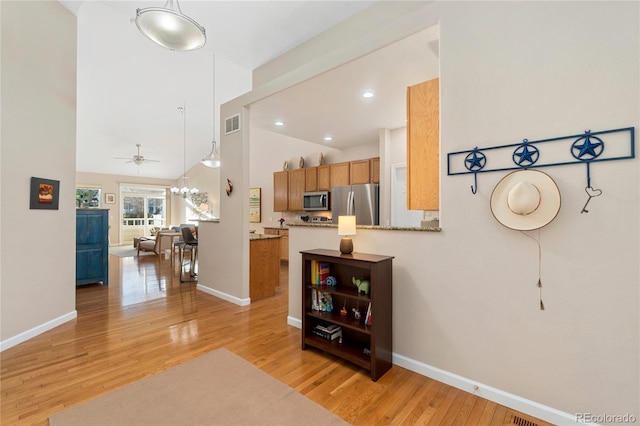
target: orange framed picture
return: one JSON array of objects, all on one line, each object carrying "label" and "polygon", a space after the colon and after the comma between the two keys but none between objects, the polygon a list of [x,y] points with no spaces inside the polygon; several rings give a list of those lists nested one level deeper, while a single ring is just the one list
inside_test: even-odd
[{"label": "orange framed picture", "polygon": [[59,206],[59,181],[35,177],[31,177],[30,196],[30,209],[47,209],[58,210]]}]

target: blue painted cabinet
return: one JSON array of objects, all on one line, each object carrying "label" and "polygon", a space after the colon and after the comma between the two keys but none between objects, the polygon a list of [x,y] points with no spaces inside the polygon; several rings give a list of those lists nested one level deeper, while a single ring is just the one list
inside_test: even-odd
[{"label": "blue painted cabinet", "polygon": [[80,285],[94,283],[108,284],[108,209],[76,209],[76,286]]}]

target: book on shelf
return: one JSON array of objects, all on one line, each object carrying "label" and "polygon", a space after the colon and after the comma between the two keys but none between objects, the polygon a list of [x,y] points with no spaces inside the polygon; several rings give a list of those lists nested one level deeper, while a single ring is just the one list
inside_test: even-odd
[{"label": "book on shelf", "polygon": [[311,260],[311,278],[310,276],[311,285],[318,286],[322,285],[326,285],[326,281],[330,273],[330,263],[326,262],[320,262],[315,260]]},{"label": "book on shelf", "polygon": [[371,302],[369,302],[367,312],[365,318],[365,322],[364,320],[365,325],[370,326],[372,323],[372,317],[371,306]]},{"label": "book on shelf", "polygon": [[341,327],[337,326],[330,331],[325,327],[318,324],[311,330],[313,334],[319,336],[328,340],[335,340],[342,337],[342,331]]},{"label": "book on shelf", "polygon": [[312,285],[316,285],[317,277],[317,271],[318,273],[317,264],[318,262],[315,260],[311,260],[311,283]]},{"label": "book on shelf", "polygon": [[326,292],[322,292],[316,289],[312,289],[311,294],[311,304],[312,310],[320,311],[325,312],[330,312],[333,310],[333,306],[332,297],[330,293]]},{"label": "book on shelf", "polygon": [[318,272],[319,284],[322,285],[326,285],[327,283],[327,279],[330,274],[330,264],[326,262],[319,262],[318,265]]},{"label": "book on shelf", "polygon": [[316,328],[323,331],[331,333],[335,331],[340,330],[341,328],[339,325],[335,324],[328,324],[326,325],[318,324],[314,327]]}]

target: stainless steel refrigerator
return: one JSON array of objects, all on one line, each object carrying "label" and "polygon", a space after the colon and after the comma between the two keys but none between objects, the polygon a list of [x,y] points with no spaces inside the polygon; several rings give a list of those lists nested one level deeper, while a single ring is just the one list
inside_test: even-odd
[{"label": "stainless steel refrigerator", "polygon": [[355,215],[357,225],[379,225],[379,184],[359,184],[357,185],[337,186],[332,188],[331,199],[332,215],[333,223],[338,223],[338,216],[345,215]]}]

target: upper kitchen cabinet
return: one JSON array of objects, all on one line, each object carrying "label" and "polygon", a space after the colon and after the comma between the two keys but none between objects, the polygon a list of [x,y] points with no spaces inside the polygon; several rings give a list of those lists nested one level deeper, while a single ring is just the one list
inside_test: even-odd
[{"label": "upper kitchen cabinet", "polygon": [[317,167],[317,191],[331,191],[330,169],[330,165],[322,165]]},{"label": "upper kitchen cabinet", "polygon": [[330,164],[330,181],[331,187],[347,185],[351,184],[350,183],[350,162],[341,162],[343,163]]},{"label": "upper kitchen cabinet", "polygon": [[379,183],[379,157],[376,158],[353,161],[350,164],[350,184]]},{"label": "upper kitchen cabinet", "polygon": [[412,210],[439,210],[439,79],[433,79],[407,88],[407,209]]},{"label": "upper kitchen cabinet", "polygon": [[305,185],[305,192],[313,192],[318,190],[318,185],[317,178],[318,176],[317,171],[317,167],[310,167],[305,169],[305,175],[306,173],[305,180],[306,178]]},{"label": "upper kitchen cabinet", "polygon": [[372,158],[370,161],[371,173],[371,183],[380,183],[380,159],[381,158],[377,157],[376,158]]},{"label": "upper kitchen cabinet", "polygon": [[273,203],[273,210],[277,212],[281,212],[286,211],[289,209],[288,203],[289,195],[288,196],[289,188],[289,184],[288,173],[290,172],[285,171],[281,171],[273,173],[273,194],[274,198]]},{"label": "upper kitchen cabinet", "polygon": [[305,191],[306,183],[306,169],[302,168],[299,169],[288,171],[288,211],[303,211],[303,195]]}]

